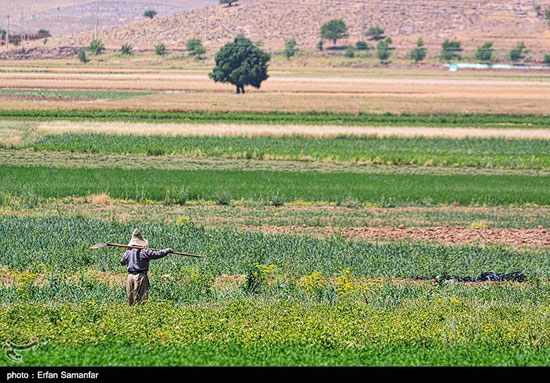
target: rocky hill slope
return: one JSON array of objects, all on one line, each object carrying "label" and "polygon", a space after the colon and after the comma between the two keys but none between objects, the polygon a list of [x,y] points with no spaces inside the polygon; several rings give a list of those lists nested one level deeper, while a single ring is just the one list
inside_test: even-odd
[{"label": "rocky hill slope", "polygon": [[[230,7],[218,5],[150,20],[142,19],[123,26],[102,29],[101,38],[107,47],[119,48],[123,43],[129,43],[138,48],[150,49],[161,41],[171,48],[181,48],[189,38],[198,37],[206,41],[206,45],[212,47],[219,46],[241,32],[256,41],[261,40],[267,49],[280,49],[286,39],[294,37],[300,47],[314,47],[320,39],[320,28],[323,23],[333,18],[343,18],[349,27],[350,36],[342,43],[355,43],[361,37],[362,4],[360,0],[247,0]],[[470,0],[430,0],[421,3],[414,0],[389,1],[365,0],[365,25],[367,29],[372,26],[381,25],[392,38],[397,46],[411,46],[421,35],[429,45],[439,45],[445,38],[459,38],[466,47],[474,47],[486,41],[493,41],[497,48],[507,49],[522,40],[533,50],[550,51],[550,24],[544,17],[544,10],[550,5],[536,0],[495,0],[491,2]],[[89,44],[89,35],[81,34],[54,41],[58,44],[76,46]]]},{"label": "rocky hill slope", "polygon": [[0,2],[0,27],[6,27],[7,21],[4,15],[11,15],[10,25],[12,33],[30,32],[35,33],[40,29],[46,29],[55,36],[78,34],[95,28],[96,16],[96,8],[99,19],[99,25],[103,28],[124,25],[143,18],[144,10],[153,9],[158,12],[157,17],[165,16],[201,8],[205,6],[217,4],[218,0],[124,0],[120,1],[110,0],[28,0],[5,0]]}]

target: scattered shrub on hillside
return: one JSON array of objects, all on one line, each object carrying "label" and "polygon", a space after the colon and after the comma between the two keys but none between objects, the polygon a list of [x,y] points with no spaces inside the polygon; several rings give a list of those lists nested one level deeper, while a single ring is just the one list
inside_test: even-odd
[{"label": "scattered shrub on hillside", "polygon": [[526,48],[524,42],[519,42],[516,47],[511,50],[510,49],[509,56],[510,60],[514,62],[518,62],[523,60],[527,57],[525,55],[529,52]]},{"label": "scattered shrub on hillside", "polygon": [[166,48],[165,44],[161,43],[160,43],[155,46],[155,51],[156,55],[161,56],[165,56],[166,54]]},{"label": "scattered shrub on hillside", "polygon": [[358,41],[356,44],[355,48],[358,50],[369,50],[369,45],[364,41]]},{"label": "scattered shrub on hillside", "polygon": [[49,31],[45,29],[40,29],[38,32],[38,34],[43,35],[50,35]]},{"label": "scattered shrub on hillside", "polygon": [[346,51],[345,53],[345,57],[350,58],[354,58],[355,56],[355,49],[353,47],[349,47]]},{"label": "scattered shrub on hillside", "polygon": [[389,37],[384,40],[379,41],[377,45],[377,56],[381,62],[382,63],[386,63],[388,62],[392,52],[391,52],[394,48],[390,46],[393,42],[393,40]]},{"label": "scattered shrub on hillside", "polygon": [[323,44],[323,40],[320,40],[317,44],[316,46],[319,51],[323,51],[324,47]]},{"label": "scattered shrub on hillside", "polygon": [[372,40],[378,41],[384,39],[385,37],[385,33],[384,29],[379,26],[374,26],[376,27],[372,27],[367,31],[366,35]]},{"label": "scattered shrub on hillside", "polygon": [[90,61],[89,60],[86,55],[86,52],[84,48],[80,48],[79,53],[78,51],[77,57],[81,63],[85,64]]},{"label": "scattered shrub on hillside", "polygon": [[250,40],[243,35],[239,35],[231,42],[224,45],[217,53],[215,59],[216,65],[208,76],[216,82],[230,83],[236,86],[236,93],[245,93],[244,87],[248,85],[258,88],[260,88],[262,82],[268,78],[267,67],[270,60],[270,55],[258,47]]},{"label": "scattered shrub on hillside", "polygon": [[122,46],[120,52],[121,55],[125,55],[129,56],[133,54],[133,47],[129,44],[125,44],[123,45]]},{"label": "scattered shrub on hillside", "polygon": [[298,44],[294,38],[291,38],[285,41],[285,46],[284,53],[287,59],[289,59],[295,55],[297,51],[296,45]]},{"label": "scattered shrub on hillside", "polygon": [[93,40],[90,45],[88,49],[96,55],[100,55],[105,49],[105,48],[101,40]]},{"label": "scattered shrub on hillside", "polygon": [[206,50],[204,46],[203,45],[201,40],[197,38],[195,38],[187,41],[186,48],[189,53],[190,56],[193,56],[197,58],[201,58],[206,52]]},{"label": "scattered shrub on hillside", "polygon": [[232,4],[237,2],[239,0],[219,0],[219,4],[227,4],[228,6],[232,6]]},{"label": "scattered shrub on hillside", "polygon": [[416,48],[412,49],[408,54],[411,59],[416,63],[417,63],[424,60],[427,55],[427,50],[424,46],[424,42],[422,38],[418,38],[416,45]]},{"label": "scattered shrub on hillside", "polygon": [[144,12],[144,17],[152,19],[157,15],[157,12],[154,10],[151,9]]},{"label": "scattered shrub on hillside", "polygon": [[321,30],[321,39],[332,40],[334,45],[336,44],[337,40],[344,38],[348,36],[348,27],[342,19],[334,19],[322,25]]},{"label": "scattered shrub on hillside", "polygon": [[448,39],[442,44],[441,59],[448,62],[455,60],[460,60],[461,58],[460,53],[462,50],[460,41],[453,41]]},{"label": "scattered shrub on hillside", "polygon": [[475,53],[475,57],[478,61],[486,63],[489,63],[493,61],[494,52],[493,43],[491,42],[486,42],[481,46],[476,49]]},{"label": "scattered shrub on hillside", "polygon": [[543,62],[546,64],[550,65],[550,52],[549,54],[545,54],[543,58]]}]

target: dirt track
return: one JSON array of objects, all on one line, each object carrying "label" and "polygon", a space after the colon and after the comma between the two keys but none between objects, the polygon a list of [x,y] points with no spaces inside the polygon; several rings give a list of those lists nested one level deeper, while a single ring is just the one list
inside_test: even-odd
[{"label": "dirt track", "polygon": [[416,241],[433,242],[450,245],[481,244],[503,244],[516,247],[523,246],[550,247],[550,229],[545,228],[537,229],[513,229],[491,228],[477,229],[457,227],[415,227],[411,228],[379,227],[352,227],[341,229],[330,227],[321,228],[286,226],[282,227],[276,226],[262,226],[262,231],[267,233],[288,234],[295,232],[327,235],[341,233],[346,237],[369,240],[396,241],[411,240]]}]

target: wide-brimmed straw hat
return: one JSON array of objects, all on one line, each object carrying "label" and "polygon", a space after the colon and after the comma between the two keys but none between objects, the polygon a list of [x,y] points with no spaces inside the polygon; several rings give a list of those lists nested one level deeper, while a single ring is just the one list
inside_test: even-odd
[{"label": "wide-brimmed straw hat", "polygon": [[145,248],[149,247],[149,244],[147,240],[143,238],[142,234],[141,233],[138,229],[135,229],[132,234],[132,238],[128,244],[128,246],[134,246],[145,247]]}]

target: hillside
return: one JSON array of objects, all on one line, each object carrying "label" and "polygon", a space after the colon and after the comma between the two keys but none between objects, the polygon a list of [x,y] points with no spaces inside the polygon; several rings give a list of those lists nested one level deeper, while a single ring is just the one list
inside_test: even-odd
[{"label": "hillside", "polygon": [[158,17],[184,12],[210,5],[217,4],[217,0],[125,0],[121,1],[73,0],[54,0],[50,1],[38,0],[34,1],[26,0],[0,1],[0,27],[6,27],[6,20],[3,16],[7,14],[11,15],[10,28],[13,33],[30,32],[35,32],[42,28],[49,30],[55,36],[77,34],[94,29],[96,20],[96,8],[99,19],[99,25],[104,28],[123,25],[143,18],[144,10],[153,9],[158,12]]},{"label": "hillside", "polygon": [[[355,43],[361,36],[361,3],[349,0],[298,0],[285,2],[268,0],[250,0],[240,2],[236,7],[218,6],[148,20],[142,19],[126,25],[101,30],[101,38],[107,47],[119,47],[123,43],[130,43],[139,48],[151,48],[160,41],[171,47],[181,47],[191,36],[206,39],[206,44],[211,47],[218,46],[242,32],[255,41],[261,40],[266,48],[277,49],[282,47],[285,39],[295,37],[300,47],[314,47],[319,40],[320,25],[333,18],[343,18],[349,27],[351,36],[344,43]],[[550,28],[542,15],[537,15],[536,2],[520,0],[496,0],[491,3],[480,1],[463,0],[457,1],[445,0],[429,1],[420,4],[411,0],[394,3],[368,0],[366,4],[365,20],[366,28],[380,24],[394,40],[397,46],[410,46],[418,37],[423,36],[428,45],[438,45],[446,38],[459,38],[467,48],[488,40],[493,41],[497,47],[508,48],[523,39],[533,49],[550,49]],[[57,40],[56,44],[73,45],[87,45],[90,36],[82,34]]]}]

